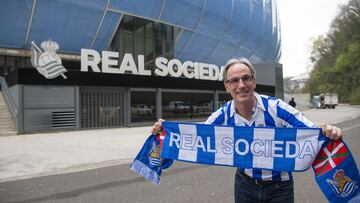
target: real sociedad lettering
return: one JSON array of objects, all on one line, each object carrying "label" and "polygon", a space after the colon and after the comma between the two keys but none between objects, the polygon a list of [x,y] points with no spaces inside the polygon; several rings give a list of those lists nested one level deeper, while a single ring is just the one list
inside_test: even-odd
[{"label": "real sociedad lettering", "polygon": [[221,139],[222,146],[215,148],[215,146],[211,146],[211,138],[206,136],[205,142],[202,136],[196,136],[189,134],[179,134],[171,132],[170,137],[169,147],[175,147],[182,150],[189,150],[194,151],[201,150],[208,153],[217,153],[219,149],[223,154],[234,154],[234,151],[237,155],[244,156],[250,153],[254,156],[259,156],[277,158],[297,158],[304,159],[305,157],[309,158],[314,159],[318,150],[317,147],[319,146],[313,144],[310,140],[306,140],[302,142],[293,141],[265,140],[256,139],[252,141],[249,141],[245,139],[240,139],[234,140],[228,137]]},{"label": "real sociedad lettering", "polygon": [[[81,72],[87,72],[91,71],[99,73],[128,74],[142,75],[146,76],[155,75],[165,77],[165,76],[178,77],[182,77],[193,79],[220,81],[222,80],[222,68],[220,69],[217,65],[197,62],[188,61],[182,62],[177,59],[168,59],[164,57],[159,57],[155,59],[155,63],[156,67],[155,70],[147,70],[145,67],[145,59],[144,55],[137,55],[137,65],[132,54],[125,53],[119,65],[119,52],[106,51],[102,51],[100,57],[100,53],[91,49],[81,49]],[[101,69],[99,66],[101,61]]]}]

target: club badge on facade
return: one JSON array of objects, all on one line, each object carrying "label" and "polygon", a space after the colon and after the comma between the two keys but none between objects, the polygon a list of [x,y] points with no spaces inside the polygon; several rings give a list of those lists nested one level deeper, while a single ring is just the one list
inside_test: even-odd
[{"label": "club badge on facade", "polygon": [[342,197],[346,197],[350,195],[358,186],[356,181],[352,181],[347,175],[346,177],[345,171],[342,169],[338,170],[337,169],[333,176],[333,179],[327,179],[326,181],[335,192],[338,196]]},{"label": "club badge on facade", "polygon": [[67,72],[67,70],[62,64],[61,58],[59,56],[56,52],[59,48],[59,44],[49,39],[50,40],[44,41],[40,45],[42,49],[41,49],[36,45],[34,41],[31,42],[32,46],[31,47],[31,62],[34,68],[47,79],[52,79],[61,76],[65,79],[67,79],[66,75],[65,77],[65,72]]}]

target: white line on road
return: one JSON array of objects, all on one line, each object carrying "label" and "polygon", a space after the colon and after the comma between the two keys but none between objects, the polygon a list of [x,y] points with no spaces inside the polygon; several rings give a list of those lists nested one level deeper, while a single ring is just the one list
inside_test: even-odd
[{"label": "white line on road", "polygon": [[357,127],[360,127],[360,124],[359,124],[346,128],[342,129],[342,131],[346,131]]}]

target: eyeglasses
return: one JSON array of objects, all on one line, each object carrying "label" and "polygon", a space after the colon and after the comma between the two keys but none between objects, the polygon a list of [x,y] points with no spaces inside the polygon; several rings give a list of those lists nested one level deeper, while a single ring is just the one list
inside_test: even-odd
[{"label": "eyeglasses", "polygon": [[241,77],[235,77],[225,81],[225,83],[227,83],[234,86],[239,84],[239,83],[241,79],[243,83],[248,83],[252,82],[253,78],[253,76],[251,75],[244,75]]}]

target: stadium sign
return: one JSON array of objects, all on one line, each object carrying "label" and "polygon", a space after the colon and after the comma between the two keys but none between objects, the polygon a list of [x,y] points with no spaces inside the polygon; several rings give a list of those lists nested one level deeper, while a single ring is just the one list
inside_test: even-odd
[{"label": "stadium sign", "polygon": [[56,52],[59,48],[59,44],[50,39],[46,41],[44,41],[40,44],[41,48],[39,48],[33,40],[31,43],[31,62],[33,67],[42,75],[47,79],[53,79],[61,75],[64,79],[68,79],[67,78],[64,74],[68,71],[67,70],[66,68],[62,66],[62,62],[60,57],[59,56]]},{"label": "stadium sign", "polygon": [[[168,59],[164,57],[158,57],[155,61],[156,68],[153,70],[149,70],[145,69],[145,64],[144,55],[137,55],[137,65],[135,62],[133,55],[126,52],[119,65],[119,52],[106,51],[102,51],[101,56],[100,53],[95,50],[89,49],[81,49],[81,72],[87,72],[91,71],[101,73],[124,74],[131,74],[149,76],[153,75],[160,76],[183,77],[191,79],[195,79],[219,81],[222,81],[222,72],[217,65],[197,62],[187,61],[183,63],[177,59]],[[101,62],[101,69],[99,65]]]}]

